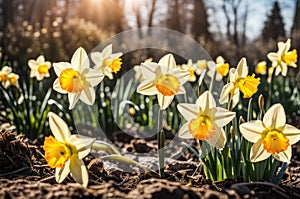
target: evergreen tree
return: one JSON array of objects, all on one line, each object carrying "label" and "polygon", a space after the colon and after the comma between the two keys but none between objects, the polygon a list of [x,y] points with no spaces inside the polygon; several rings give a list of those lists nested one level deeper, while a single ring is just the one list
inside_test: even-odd
[{"label": "evergreen tree", "polygon": [[276,1],[272,9],[271,13],[265,23],[262,33],[263,40],[267,42],[270,39],[277,40],[281,37],[285,37],[284,23],[280,12],[280,8],[278,2]]}]

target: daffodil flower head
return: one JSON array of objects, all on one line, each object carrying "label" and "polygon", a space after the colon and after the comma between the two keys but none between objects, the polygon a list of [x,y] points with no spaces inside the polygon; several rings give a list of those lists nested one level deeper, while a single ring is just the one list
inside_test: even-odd
[{"label": "daffodil flower head", "polygon": [[18,82],[19,78],[19,75],[14,73],[10,73],[9,75],[8,73],[8,82],[7,80],[8,85],[5,87],[9,87],[10,85],[15,86],[18,88],[19,88],[19,80]]},{"label": "daffodil flower head", "polygon": [[145,80],[137,87],[137,92],[144,95],[157,95],[158,102],[162,110],[166,109],[171,103],[173,99],[176,94],[184,94],[185,92],[183,85],[188,79],[189,75],[189,72],[182,70],[176,66],[175,60],[172,54],[168,54],[162,57],[158,63],[151,62],[149,63],[142,63],[141,69],[143,76]]},{"label": "daffodil flower head", "polygon": [[256,93],[258,89],[258,85],[260,84],[260,78],[255,78],[255,75],[249,76],[248,73],[248,67],[245,58],[242,58],[239,63],[236,69],[234,68],[230,69],[229,74],[230,82],[225,85],[222,90],[219,102],[220,102],[220,104],[228,103],[230,94],[232,98],[232,106],[235,107],[239,100],[240,91],[244,94],[243,98],[250,98]]},{"label": "daffodil flower head", "polygon": [[297,50],[295,50],[289,51],[291,46],[291,40],[289,39],[285,42],[287,43],[279,42],[278,43],[278,49],[277,53],[273,52],[268,53],[267,58],[272,62],[272,66],[275,67],[275,74],[277,77],[280,73],[284,76],[288,75],[287,74],[288,67],[286,66],[290,66],[296,68],[297,66],[296,64],[297,60]]},{"label": "daffodil flower head", "polygon": [[229,64],[224,62],[226,61],[224,59],[222,56],[218,56],[216,59],[216,64],[208,64],[209,71],[208,71],[207,75],[212,78],[213,76],[214,70],[216,73],[216,79],[217,81],[221,81],[223,78],[223,77],[227,76],[229,69]]},{"label": "daffodil flower head", "polygon": [[53,64],[55,72],[58,77],[55,81],[53,85],[54,90],[60,93],[64,94],[68,94],[69,104],[70,102],[69,109],[71,109],[75,106],[76,102],[80,99],[85,103],[89,105],[93,104],[95,100],[95,92],[93,87],[97,85],[102,81],[104,76],[98,72],[93,69],[89,68],[89,63],[88,56],[86,52],[83,48],[78,48],[71,59],[71,63],[65,62],[61,62]]},{"label": "daffodil flower head", "polygon": [[55,168],[55,178],[58,183],[61,183],[67,176],[70,172],[76,182],[81,184],[86,187],[88,183],[88,173],[86,168],[82,159],[89,154],[93,143],[94,143],[95,139],[79,135],[72,135],[67,125],[59,116],[54,113],[50,112],[48,115],[50,128],[54,136],[46,137],[43,148],[45,152],[45,158],[48,164],[51,168]]},{"label": "daffodil flower head", "polygon": [[255,72],[256,74],[265,75],[266,75],[267,71],[267,68],[266,63],[267,65],[266,61],[262,61],[258,63],[256,67]]},{"label": "daffodil flower head", "polygon": [[181,65],[181,69],[186,71],[189,72],[190,75],[189,76],[188,81],[191,82],[195,82],[197,78],[196,75],[196,68],[191,59],[189,59],[187,64],[183,64]]},{"label": "daffodil flower head", "polygon": [[[139,81],[140,82],[142,82],[144,80],[141,70],[141,65],[136,65],[133,67],[135,74],[135,79]],[[151,63],[153,59],[151,57],[147,59],[142,63]]]},{"label": "daffodil flower head", "polygon": [[8,75],[12,72],[12,68],[8,66],[5,66],[1,69],[0,74],[0,81],[4,88],[5,88],[9,87],[7,85],[9,84],[8,79]]},{"label": "daffodil flower head", "polygon": [[121,70],[122,60],[120,57],[122,56],[122,53],[118,52],[119,53],[112,53],[112,44],[111,44],[104,48],[102,52],[92,52],[91,55],[92,61],[93,61],[95,65],[92,67],[96,70],[108,77],[109,79],[113,79],[113,74],[111,73],[116,73]]},{"label": "daffodil flower head", "polygon": [[32,59],[31,58],[28,62],[28,66],[29,66],[31,70],[30,75],[31,78],[36,77],[37,80],[39,81],[43,80],[44,77],[50,77],[49,70],[51,67],[51,63],[49,61],[45,61],[45,59],[43,55],[40,55],[36,60]]},{"label": "daffodil flower head", "polygon": [[250,154],[250,160],[253,162],[258,162],[264,160],[268,158],[272,155],[276,159],[283,162],[289,162],[291,158],[292,152],[291,145],[297,143],[300,139],[300,130],[286,123],[286,117],[284,109],[281,104],[275,104],[268,110],[264,116],[263,121],[258,120],[246,122],[241,124],[240,127],[241,134],[250,142],[254,143],[251,149]]},{"label": "daffodil flower head", "polygon": [[197,140],[201,140],[206,141],[212,146],[219,148],[224,148],[226,141],[226,137],[225,132],[222,127],[229,123],[235,116],[235,113],[227,110],[220,107],[216,107],[216,103],[214,99],[212,94],[208,91],[206,91],[197,99],[196,104],[179,103],[177,107],[179,111],[187,121],[181,128],[179,131],[179,137],[188,139],[190,138],[194,138]]}]

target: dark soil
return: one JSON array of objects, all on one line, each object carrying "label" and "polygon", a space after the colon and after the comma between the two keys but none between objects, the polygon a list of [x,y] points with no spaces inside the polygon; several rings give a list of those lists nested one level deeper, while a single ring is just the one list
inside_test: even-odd
[{"label": "dark soil", "polygon": [[[238,180],[228,179],[224,181],[213,183],[205,178],[199,171],[195,171],[198,165],[197,159],[187,150],[178,160],[174,160],[166,166],[166,178],[161,180],[156,172],[144,172],[137,169],[130,172],[123,171],[121,165],[114,163],[109,163],[100,159],[90,155],[84,159],[89,171],[89,175],[90,179],[88,188],[85,188],[80,185],[75,183],[70,176],[61,184],[57,184],[54,178],[54,170],[48,167],[43,157],[42,145],[44,138],[42,137],[30,143],[21,136],[17,136],[13,133],[9,132],[2,132],[0,135],[0,198],[110,198],[214,198],[300,198],[300,149],[299,142],[294,148],[294,157],[280,185],[278,186],[264,182],[250,183],[243,183]],[[155,140],[133,139],[128,137],[120,139],[117,132],[113,136],[118,144],[126,150],[131,151],[145,152],[155,150],[156,145]],[[127,139],[126,143],[121,141]]]}]

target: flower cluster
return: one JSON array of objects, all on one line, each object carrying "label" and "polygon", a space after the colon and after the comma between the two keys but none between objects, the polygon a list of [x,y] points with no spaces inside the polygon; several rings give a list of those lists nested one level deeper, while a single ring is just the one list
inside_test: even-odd
[{"label": "flower cluster", "polygon": [[2,85],[5,89],[9,88],[10,86],[14,86],[18,88],[19,88],[19,84],[18,79],[19,81],[19,75],[12,72],[12,68],[8,66],[4,66],[0,72],[0,81]]}]

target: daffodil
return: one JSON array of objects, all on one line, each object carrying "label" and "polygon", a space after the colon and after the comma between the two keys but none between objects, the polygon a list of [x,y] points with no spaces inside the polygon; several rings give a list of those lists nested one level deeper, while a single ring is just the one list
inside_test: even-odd
[{"label": "daffodil", "polygon": [[86,52],[83,48],[78,48],[71,59],[71,63],[65,62],[61,62],[53,64],[55,72],[58,77],[55,81],[53,85],[54,90],[60,93],[64,94],[68,94],[69,103],[69,109],[71,109],[75,106],[76,102],[80,99],[85,103],[89,105],[93,104],[95,100],[95,94],[94,87],[101,82],[104,76],[98,72],[90,68],[89,67],[89,63],[88,56]]},{"label": "daffodil", "polygon": [[272,52],[267,55],[268,59],[272,62],[272,67],[276,68],[275,73],[275,74],[277,77],[280,73],[284,76],[288,75],[287,74],[288,67],[286,66],[290,66],[296,68],[297,66],[296,64],[297,60],[297,51],[298,50],[294,49],[291,51],[289,51],[289,50],[291,46],[291,41],[289,38],[286,43],[280,42],[278,42],[278,53]]},{"label": "daffodil", "polygon": [[[140,67],[141,69],[141,65],[135,65],[133,68],[133,69],[135,73],[135,79],[139,81],[137,82],[142,82],[144,80]],[[149,58],[147,59],[142,63],[151,63],[153,59],[151,58]]]},{"label": "daffodil", "polygon": [[222,56],[218,56],[216,59],[216,65],[210,64],[208,64],[208,66],[209,70],[207,74],[209,77],[213,77],[213,71],[216,70],[216,79],[217,81],[221,81],[225,75],[226,76],[227,76],[229,69],[229,64],[224,62],[226,61],[224,59]]},{"label": "daffodil", "polygon": [[258,74],[262,75],[266,75],[267,71],[266,61],[262,61],[258,63],[255,70],[255,73]]},{"label": "daffodil", "polygon": [[250,142],[254,143],[251,149],[250,154],[250,160],[253,162],[258,162],[266,159],[272,155],[276,159],[283,162],[289,162],[291,158],[292,152],[291,145],[297,143],[300,139],[300,130],[286,123],[286,117],[284,109],[281,104],[275,104],[267,111],[263,118],[263,122],[259,120],[246,122],[241,124],[240,127],[241,134]]},{"label": "daffodil", "polygon": [[82,159],[89,154],[95,139],[79,135],[72,135],[67,125],[59,116],[54,113],[50,112],[48,115],[50,128],[54,136],[46,137],[43,148],[45,152],[45,158],[48,164],[51,168],[55,168],[55,178],[58,183],[61,183],[67,176],[70,172],[73,178],[76,182],[81,184],[86,187],[89,179],[87,170],[84,163]]},{"label": "daffodil", "polygon": [[51,63],[49,61],[45,61],[45,59],[43,55],[40,55],[36,60],[32,59],[31,58],[28,62],[28,66],[29,66],[31,70],[30,75],[31,78],[36,77],[37,80],[39,81],[43,80],[44,77],[50,77],[49,70],[51,67]]},{"label": "daffodil", "polygon": [[106,76],[110,79],[113,79],[113,74],[111,73],[116,73],[121,69],[122,59],[120,58],[122,55],[122,53],[120,52],[112,54],[112,44],[111,44],[104,48],[102,52],[92,52],[91,55],[92,61],[93,61],[95,65],[94,64],[93,68]]},{"label": "daffodil", "polygon": [[181,68],[186,71],[190,73],[188,80],[190,82],[195,82],[197,78],[196,75],[196,74],[199,75],[205,70],[206,66],[206,60],[198,60],[197,63],[193,63],[191,59],[189,59],[187,63],[188,64],[185,64],[181,65]]},{"label": "daffodil", "polygon": [[220,107],[216,107],[216,103],[212,95],[209,91],[206,91],[197,99],[196,104],[192,104],[182,103],[178,104],[177,108],[187,121],[182,127],[179,131],[179,137],[184,138],[195,138],[196,140],[200,140],[207,141],[211,145],[218,148],[224,148],[226,141],[226,137],[224,129],[222,127],[229,123],[235,116],[235,112],[231,112],[225,109]]},{"label": "daffodil", "polygon": [[3,87],[7,88],[7,85],[9,85],[8,79],[8,75],[12,72],[12,68],[7,66],[4,66],[0,72],[0,80]]},{"label": "daffodil", "polygon": [[162,57],[158,63],[150,62],[152,63],[142,63],[141,69],[143,76],[145,80],[137,87],[137,92],[144,95],[157,95],[158,102],[162,110],[167,108],[171,103],[173,99],[176,94],[184,94],[185,92],[183,85],[188,79],[189,73],[178,68],[177,69],[176,63],[174,58],[172,54],[168,54]]},{"label": "daffodil", "polygon": [[7,85],[4,87],[6,88],[12,85],[13,86],[17,87],[18,88],[19,88],[19,84],[18,79],[19,81],[19,75],[14,73],[10,73],[9,75],[8,73],[8,78]]},{"label": "daffodil", "polygon": [[222,90],[219,102],[220,102],[220,104],[228,103],[230,94],[232,98],[232,107],[233,107],[238,103],[239,99],[239,91],[240,91],[244,94],[243,98],[251,98],[253,94],[257,93],[258,87],[259,83],[260,85],[260,78],[255,78],[255,75],[249,76],[248,73],[248,68],[245,57],[244,59],[243,57],[238,64],[238,65],[236,69],[234,68],[230,69],[229,74],[230,82],[225,85]]}]

